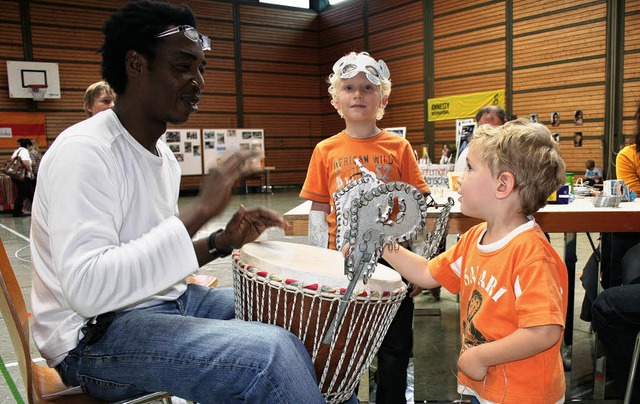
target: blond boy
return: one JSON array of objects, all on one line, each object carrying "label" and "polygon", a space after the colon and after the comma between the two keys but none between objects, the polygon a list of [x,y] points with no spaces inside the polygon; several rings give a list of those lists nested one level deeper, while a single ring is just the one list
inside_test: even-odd
[{"label": "blond boy", "polygon": [[[334,201],[334,196],[351,182],[362,177],[362,170],[356,163],[356,159],[381,182],[402,181],[411,184],[426,194],[429,190],[414,156],[413,149],[406,139],[378,127],[377,121],[383,117],[391,89],[390,72],[383,60],[376,61],[366,52],[357,53],[353,52],[336,61],[329,77],[329,90],[332,105],[345,122],[345,130],[317,144],[310,162],[306,179],[300,197],[313,201],[309,218],[309,242],[313,245],[336,249],[336,236],[339,232]],[[405,395],[408,364],[412,349],[413,300],[408,296],[403,302],[387,333],[378,353],[377,387],[376,404],[390,403],[395,404],[406,402]]]},{"label": "blond boy", "polygon": [[478,127],[470,144],[467,168],[460,178],[459,201],[462,213],[486,221],[466,232],[456,245],[429,261],[404,249],[385,249],[383,257],[408,280],[423,288],[432,288],[439,285],[460,296],[462,347],[458,363],[458,393],[472,395],[476,403],[556,403],[564,401],[565,381],[560,352],[561,339],[567,306],[567,268],[531,215],[544,206],[549,195],[565,182],[565,166],[549,130],[543,125],[517,120],[496,128],[485,125]]}]

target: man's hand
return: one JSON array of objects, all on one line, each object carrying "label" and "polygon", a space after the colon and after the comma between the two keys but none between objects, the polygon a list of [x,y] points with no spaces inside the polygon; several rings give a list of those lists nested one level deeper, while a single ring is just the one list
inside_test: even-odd
[{"label": "man's hand", "polygon": [[245,151],[241,151],[233,154],[221,163],[211,168],[203,178],[198,195],[185,213],[180,216],[191,237],[210,219],[220,214],[228,204],[232,195],[234,186],[239,179],[250,175],[256,172],[256,168],[251,167],[246,163],[251,159],[257,157],[257,153]]},{"label": "man's hand", "polygon": [[239,208],[227,224],[224,230],[216,237],[215,244],[219,250],[228,252],[241,247],[245,244],[253,241],[257,238],[269,227],[274,227],[286,228],[284,220],[274,211],[261,207],[247,209],[241,204]]}]

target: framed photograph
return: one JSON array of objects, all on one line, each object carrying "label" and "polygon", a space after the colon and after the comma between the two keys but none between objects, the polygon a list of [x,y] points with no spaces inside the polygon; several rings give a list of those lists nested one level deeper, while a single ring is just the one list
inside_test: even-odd
[{"label": "framed photograph", "polygon": [[406,138],[406,127],[394,127],[392,128],[384,128],[389,132],[394,133],[404,138]]},{"label": "framed photograph", "polygon": [[538,121],[538,114],[530,114],[529,116],[530,122],[535,123],[539,122]]},{"label": "framed photograph", "polygon": [[561,126],[560,125],[560,116],[559,112],[553,112],[551,116],[551,123],[553,127]]},{"label": "framed photograph", "polygon": [[583,123],[583,114],[582,110],[576,110],[574,113],[574,123],[577,125],[582,125]]},{"label": "framed photograph", "polygon": [[582,147],[583,136],[582,132],[575,132],[574,135],[574,147]]}]

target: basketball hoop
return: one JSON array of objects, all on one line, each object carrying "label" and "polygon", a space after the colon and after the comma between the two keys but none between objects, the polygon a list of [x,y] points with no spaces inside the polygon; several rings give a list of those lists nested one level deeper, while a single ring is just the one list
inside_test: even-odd
[{"label": "basketball hoop", "polygon": [[29,87],[32,93],[33,100],[36,101],[43,101],[44,99],[45,93],[48,86],[49,85],[43,84],[30,84],[26,86]]}]

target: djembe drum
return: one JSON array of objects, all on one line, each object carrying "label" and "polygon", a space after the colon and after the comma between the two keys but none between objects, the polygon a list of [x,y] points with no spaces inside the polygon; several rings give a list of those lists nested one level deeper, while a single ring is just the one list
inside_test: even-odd
[{"label": "djembe drum", "polygon": [[344,274],[344,259],[340,252],[306,245],[274,241],[248,243],[233,255],[235,302],[236,317],[245,320],[274,324],[289,330],[303,341],[313,361],[320,389],[328,403],[342,402],[350,398],[361,376],[371,363],[406,292],[406,287],[398,273],[384,265],[378,264],[375,272],[365,285],[360,281],[349,301],[344,315],[337,325],[329,344],[321,343],[336,313],[349,281]]}]

